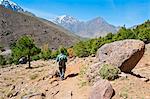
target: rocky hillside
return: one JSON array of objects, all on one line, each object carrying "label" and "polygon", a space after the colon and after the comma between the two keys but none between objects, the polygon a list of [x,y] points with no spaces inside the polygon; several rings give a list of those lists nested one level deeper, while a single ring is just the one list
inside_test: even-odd
[{"label": "rocky hillside", "polygon": [[65,15],[61,15],[63,16],[59,16],[57,17],[52,21],[61,26],[62,26],[67,29],[73,32],[78,35],[83,37],[87,37],[89,38],[102,36],[106,35],[106,34],[111,32],[113,33],[117,32],[118,28],[110,24],[103,19],[104,18],[98,17],[97,18],[87,21],[88,22],[81,21],[71,16]]},{"label": "rocky hillside", "polygon": [[55,49],[61,45],[66,46],[71,46],[71,45],[79,40],[79,39],[80,38],[75,35],[51,22],[42,21],[42,20],[36,17],[29,16],[22,13],[20,13],[7,9],[2,6],[0,6],[0,40],[0,44],[6,47],[8,47],[17,40],[20,36],[25,35],[31,35],[35,41],[38,46],[41,46],[47,43],[51,49]]},{"label": "rocky hillside", "polygon": [[[81,58],[69,59],[67,63],[66,79],[64,81],[60,81],[59,78],[52,77],[52,76],[57,68],[57,63],[53,60],[45,61],[39,60],[40,61],[35,61],[31,62],[33,69],[24,69],[29,65],[12,65],[11,67],[3,68],[0,69],[0,99],[89,99],[90,92],[92,88],[85,79],[84,76],[85,72],[92,64],[96,63],[96,58],[94,57],[88,57],[86,58]],[[150,68],[149,70],[150,64],[150,44],[147,44],[146,47],[145,54],[137,65],[133,70],[133,74],[125,74],[121,77],[115,80],[110,82],[115,91],[115,94],[112,99],[150,99],[150,91],[149,89],[150,85],[150,81],[143,79],[144,77],[150,79]],[[105,87],[104,84],[100,84],[102,85],[98,87],[102,88],[101,86]]]}]

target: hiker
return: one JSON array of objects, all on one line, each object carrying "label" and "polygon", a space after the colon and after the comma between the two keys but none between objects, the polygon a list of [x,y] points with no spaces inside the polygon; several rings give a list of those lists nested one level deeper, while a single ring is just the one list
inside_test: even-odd
[{"label": "hiker", "polygon": [[60,54],[57,56],[56,61],[58,62],[59,66],[59,73],[62,80],[64,80],[64,77],[66,69],[67,56],[65,55],[63,50],[60,50]]}]

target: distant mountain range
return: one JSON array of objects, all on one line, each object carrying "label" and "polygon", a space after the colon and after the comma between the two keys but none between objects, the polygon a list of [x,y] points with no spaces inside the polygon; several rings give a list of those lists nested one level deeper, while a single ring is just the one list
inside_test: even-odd
[{"label": "distant mountain range", "polygon": [[71,16],[65,15],[61,15],[63,16],[59,16],[57,17],[53,20],[52,21],[57,24],[64,27],[65,28],[78,35],[82,37],[86,37],[90,38],[93,37],[97,37],[106,35],[106,34],[111,32],[113,33],[117,32],[118,28],[119,27],[116,27],[110,24],[103,19],[104,18],[98,17],[97,18],[87,21],[88,22],[81,21]]},{"label": "distant mountain range", "polygon": [[[105,36],[108,33],[113,32],[111,33],[116,33],[118,29],[119,28],[115,26],[110,24],[103,19],[104,18],[98,17],[93,19],[85,22],[86,21],[81,21],[71,16],[67,15],[57,16],[54,20],[51,20],[51,21],[60,26],[72,32],[77,35],[82,36],[80,37],[92,38],[101,36]],[[38,18],[31,12],[25,11],[24,9],[17,4],[13,2],[10,0],[0,0],[0,5],[1,5],[6,8],[10,9],[16,12],[20,12],[30,16],[32,16]]]}]

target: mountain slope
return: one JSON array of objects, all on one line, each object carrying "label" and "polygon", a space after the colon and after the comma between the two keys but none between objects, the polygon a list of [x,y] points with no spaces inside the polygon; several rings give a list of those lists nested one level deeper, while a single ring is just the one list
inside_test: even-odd
[{"label": "mountain slope", "polygon": [[67,29],[71,31],[80,36],[85,37],[96,37],[103,36],[110,32],[114,33],[117,32],[117,27],[114,26],[106,22],[103,18],[99,17],[96,18],[86,22],[80,21],[73,17],[66,15],[62,15],[64,16],[55,17],[57,18],[52,21],[61,26],[62,26]]},{"label": "mountain slope", "polygon": [[77,36],[62,28],[57,26],[57,25],[51,22],[47,22],[47,23],[43,21],[36,17],[29,16],[22,13],[15,12],[11,10],[9,10],[1,6],[0,7],[0,12],[1,10],[0,17],[0,44],[3,44],[3,46],[8,47],[20,37],[20,36],[25,35],[31,35],[35,41],[38,46],[43,46],[43,45],[48,43],[48,44],[51,49],[55,49],[59,47],[60,45],[67,46],[71,46],[71,45],[79,40]]}]

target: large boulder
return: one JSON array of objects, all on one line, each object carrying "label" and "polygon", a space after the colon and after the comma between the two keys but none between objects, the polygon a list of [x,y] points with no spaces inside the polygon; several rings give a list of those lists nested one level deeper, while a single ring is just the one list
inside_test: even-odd
[{"label": "large boulder", "polygon": [[114,94],[114,91],[109,81],[105,80],[98,80],[100,81],[96,82],[92,88],[89,98],[90,99],[111,99]]},{"label": "large boulder", "polygon": [[142,57],[144,53],[145,47],[145,43],[139,40],[124,40],[122,41],[117,41],[112,43],[106,44],[100,48],[97,52],[97,56],[96,56],[98,60],[96,64],[91,65],[88,69],[86,75],[87,73],[87,79],[92,85],[95,81],[96,82],[101,79],[99,75],[99,72],[103,64],[108,64],[113,66],[117,66],[123,72],[131,72],[131,71],[136,65]]},{"label": "large boulder", "polygon": [[114,66],[117,66],[121,71],[126,72],[131,72],[131,71],[136,65],[142,57],[144,53],[145,49],[145,45],[143,41],[137,40],[125,40],[121,41],[117,41],[109,44],[106,44],[99,49],[97,53],[97,58],[100,60],[98,61],[106,64],[110,64]]}]

